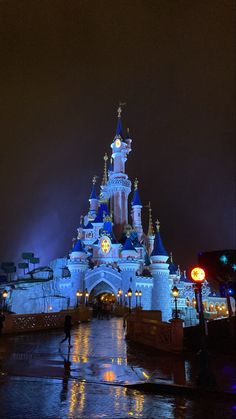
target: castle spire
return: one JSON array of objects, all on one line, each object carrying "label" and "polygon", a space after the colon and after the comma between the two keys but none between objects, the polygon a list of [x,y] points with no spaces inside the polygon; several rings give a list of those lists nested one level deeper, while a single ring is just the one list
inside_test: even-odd
[{"label": "castle spire", "polygon": [[117,120],[116,137],[123,138],[122,131],[122,124],[121,120],[122,106],[126,105],[124,104],[126,103],[122,103],[120,102],[117,110],[118,120]]},{"label": "castle spire", "polygon": [[160,230],[160,221],[157,219],[155,223],[156,225],[156,229],[158,233]]},{"label": "castle spire", "polygon": [[152,212],[151,203],[150,201],[148,205],[149,209],[149,219],[148,232],[148,236],[150,237],[155,235],[153,226],[152,217]]},{"label": "castle spire", "polygon": [[103,186],[107,184],[107,162],[108,158],[107,153],[105,153],[104,158],[104,171],[103,175],[102,186]]},{"label": "castle spire", "polygon": [[97,176],[94,176],[92,180],[92,184],[93,184],[92,190],[90,195],[90,199],[98,199],[96,193],[96,189],[95,185],[96,185]]},{"label": "castle spire", "polygon": [[153,250],[151,254],[151,256],[155,256],[159,255],[164,256],[168,256],[168,254],[166,250],[163,245],[160,233],[160,223],[158,219],[155,224],[156,224],[156,229],[157,231],[155,237],[154,246]]},{"label": "castle spire", "polygon": [[132,204],[132,207],[137,206],[142,206],[138,190],[138,179],[136,178],[134,182],[134,192]]}]

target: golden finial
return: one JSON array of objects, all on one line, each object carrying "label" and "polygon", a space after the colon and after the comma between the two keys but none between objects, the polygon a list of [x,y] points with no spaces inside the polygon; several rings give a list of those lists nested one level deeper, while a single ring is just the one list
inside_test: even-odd
[{"label": "golden finial", "polygon": [[76,238],[72,238],[72,243],[73,247],[74,247],[76,240]]},{"label": "golden finial", "polygon": [[151,203],[150,201],[148,205],[149,209],[149,221],[148,232],[148,236],[153,236],[155,235],[153,225],[152,218],[152,214]]},{"label": "golden finial", "polygon": [[170,254],[170,262],[173,263],[173,255],[171,251]]},{"label": "golden finial", "polygon": [[126,103],[122,103],[120,102],[117,110],[118,116],[118,118],[121,118],[122,109],[123,108],[121,107],[126,105]]},{"label": "golden finial", "polygon": [[93,185],[95,185],[97,180],[98,176],[95,175],[92,180]]},{"label": "golden finial", "polygon": [[81,215],[80,218],[80,225],[84,224],[83,223],[83,215]]},{"label": "golden finial", "polygon": [[103,176],[102,185],[106,185],[107,181],[107,162],[108,158],[107,153],[105,153],[104,158],[104,172]]},{"label": "golden finial", "polygon": [[158,219],[157,219],[155,223],[156,225],[157,232],[161,231],[160,230],[160,223]]},{"label": "golden finial", "polygon": [[134,190],[137,190],[138,188],[138,180],[139,179],[135,178],[134,185]]}]

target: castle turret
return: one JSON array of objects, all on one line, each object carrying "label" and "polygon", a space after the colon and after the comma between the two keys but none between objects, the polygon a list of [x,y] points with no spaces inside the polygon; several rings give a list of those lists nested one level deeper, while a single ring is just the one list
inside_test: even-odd
[{"label": "castle turret", "polygon": [[125,163],[127,159],[127,156],[131,150],[131,139],[127,137],[124,141],[122,134],[121,113],[122,110],[120,105],[118,111],[118,117],[116,133],[114,140],[111,145],[112,151],[113,167],[113,171],[109,173],[109,181],[107,182],[105,192],[109,195],[110,201],[110,207],[113,214],[114,220],[114,228],[115,234],[118,239],[121,237],[123,231],[124,225],[128,224],[128,196],[131,190],[131,183],[128,177],[125,173]]},{"label": "castle turret", "polygon": [[90,220],[94,220],[96,216],[98,209],[99,202],[98,198],[96,194],[96,176],[94,176],[92,181],[93,187],[92,185],[92,189],[89,200],[90,204],[90,207],[88,215],[88,219]]},{"label": "castle turret", "polygon": [[79,238],[74,245],[71,251],[69,260],[67,266],[69,270],[71,275],[70,288],[70,306],[75,308],[76,302],[76,292],[79,290],[84,292],[84,282],[85,272],[88,267],[87,255],[81,240]]},{"label": "castle turret", "polygon": [[138,181],[139,180],[135,179],[134,186],[134,194],[132,204],[132,211],[133,227],[137,233],[139,239],[139,241],[143,234],[142,222],[141,215],[142,206],[141,201],[139,196],[138,185]]},{"label": "castle turret", "polygon": [[150,201],[148,205],[149,211],[149,218],[148,231],[147,235],[148,239],[148,252],[149,256],[150,256],[153,250],[155,236],[154,227],[153,229],[152,212],[151,204]]},{"label": "castle turret", "polygon": [[139,255],[133,244],[129,233],[127,233],[127,237],[123,246],[120,253],[121,258],[119,262],[119,267],[122,272],[122,282],[121,286],[123,291],[127,292],[130,287],[132,291],[132,295],[131,306],[135,306],[135,300],[136,280],[136,274],[140,267],[140,262]]},{"label": "castle turret", "polygon": [[168,254],[163,245],[160,233],[160,224],[157,220],[157,231],[155,237],[153,250],[150,257],[151,263],[150,268],[153,278],[152,303],[152,310],[160,310],[162,313],[162,321],[169,321],[172,317],[171,301],[171,297],[169,285],[169,272],[168,268],[169,264],[165,262],[167,262],[168,258]]}]

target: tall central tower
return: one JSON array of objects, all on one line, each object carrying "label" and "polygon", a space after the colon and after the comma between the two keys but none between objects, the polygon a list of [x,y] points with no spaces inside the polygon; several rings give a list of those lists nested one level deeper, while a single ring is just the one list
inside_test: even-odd
[{"label": "tall central tower", "polygon": [[125,164],[127,157],[131,150],[131,144],[132,140],[129,138],[123,139],[122,133],[121,114],[122,110],[120,105],[118,111],[118,117],[116,133],[114,140],[111,145],[112,150],[113,168],[109,173],[109,180],[106,189],[109,195],[110,201],[110,207],[113,213],[114,219],[114,230],[117,238],[119,239],[121,236],[123,231],[124,225],[128,223],[128,197],[131,190],[131,183],[125,171]]}]

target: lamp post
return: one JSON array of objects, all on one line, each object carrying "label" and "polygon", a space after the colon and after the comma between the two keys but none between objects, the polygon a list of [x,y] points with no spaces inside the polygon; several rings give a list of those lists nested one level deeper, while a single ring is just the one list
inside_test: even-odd
[{"label": "lamp post", "polygon": [[79,297],[80,293],[78,290],[76,293],[76,307],[78,307],[79,303]]},{"label": "lamp post", "polygon": [[138,293],[139,297],[139,305],[141,309],[141,302],[142,292],[140,289]]},{"label": "lamp post", "polygon": [[8,295],[8,293],[5,289],[2,294],[3,302],[3,311],[7,310],[6,309],[6,299]]},{"label": "lamp post", "polygon": [[177,319],[178,319],[177,301],[177,299],[179,294],[179,290],[175,285],[172,289],[172,294],[174,298],[175,306],[175,314],[174,318]]},{"label": "lamp post", "polygon": [[215,386],[215,379],[209,367],[208,358],[208,354],[206,348],[205,328],[203,307],[202,300],[202,285],[205,280],[205,271],[199,267],[195,267],[191,272],[191,277],[195,284],[195,292],[197,303],[198,310],[199,314],[199,322],[201,338],[200,345],[201,345],[199,355],[199,373],[197,379],[197,384],[207,386]]},{"label": "lamp post", "polygon": [[77,308],[79,305],[80,300],[79,302],[80,297],[83,295],[83,294],[80,290],[76,292],[77,301],[76,306]]},{"label": "lamp post", "polygon": [[136,289],[135,293],[136,301],[136,309],[138,305],[138,297],[139,293],[137,289]]},{"label": "lamp post", "polygon": [[204,317],[202,299],[202,285],[205,280],[205,272],[202,268],[198,267],[195,267],[191,272],[191,277],[195,284],[195,292],[197,304],[199,315],[199,321],[201,332],[201,345],[202,349],[205,348],[205,336]]},{"label": "lamp post", "polygon": [[127,300],[128,296],[126,292],[125,294],[125,300],[124,303],[126,307],[127,305]]},{"label": "lamp post", "polygon": [[130,287],[127,292],[128,299],[129,303],[129,312],[131,312],[131,303],[132,291]]},{"label": "lamp post", "polygon": [[86,307],[88,304],[88,300],[89,294],[87,288],[85,290],[85,303]]}]

